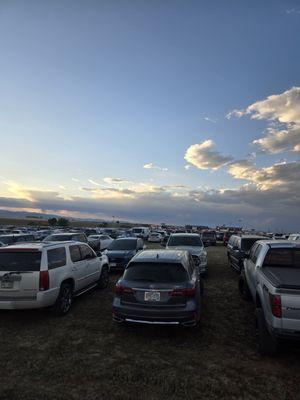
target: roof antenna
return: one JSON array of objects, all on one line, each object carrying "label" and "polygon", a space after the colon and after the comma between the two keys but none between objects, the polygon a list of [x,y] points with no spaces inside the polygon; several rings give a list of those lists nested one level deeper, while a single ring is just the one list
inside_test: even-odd
[{"label": "roof antenna", "polygon": [[157,260],[159,258],[159,254],[157,252],[157,258],[156,256]]}]

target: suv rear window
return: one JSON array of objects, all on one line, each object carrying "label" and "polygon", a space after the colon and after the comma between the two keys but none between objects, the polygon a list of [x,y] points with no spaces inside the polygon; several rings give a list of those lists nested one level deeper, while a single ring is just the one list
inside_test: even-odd
[{"label": "suv rear window", "polygon": [[0,253],[0,271],[15,271],[19,272],[28,271],[39,271],[41,262],[41,252],[23,251],[5,251],[1,250]]},{"label": "suv rear window", "polygon": [[188,280],[188,276],[187,272],[184,267],[180,264],[170,263],[141,263],[135,262],[129,264],[128,268],[125,270],[124,279],[132,281],[143,281],[159,283],[165,283],[184,282]]},{"label": "suv rear window", "polygon": [[119,239],[115,240],[109,245],[108,250],[135,250],[137,247],[137,240],[135,239],[124,239],[118,240]]},{"label": "suv rear window", "polygon": [[263,266],[267,267],[283,267],[300,268],[300,249],[290,249],[278,248],[276,249],[270,249],[267,254],[265,258]]},{"label": "suv rear window", "polygon": [[54,269],[65,265],[66,263],[66,251],[64,247],[59,248],[53,249],[47,251],[48,261],[48,269]]},{"label": "suv rear window", "polygon": [[202,240],[201,242],[200,236],[171,236],[168,243],[168,246],[174,247],[179,246],[197,246],[202,247],[203,245]]}]

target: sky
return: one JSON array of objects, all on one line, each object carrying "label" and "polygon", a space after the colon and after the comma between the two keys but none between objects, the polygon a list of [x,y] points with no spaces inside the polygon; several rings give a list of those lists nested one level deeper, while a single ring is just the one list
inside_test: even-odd
[{"label": "sky", "polygon": [[296,0],[254,0],[250,2],[235,0],[96,0],[0,0],[0,145],[0,209],[53,213],[69,216],[126,220],[139,222],[208,225],[229,224],[267,230],[300,231],[300,2]]}]

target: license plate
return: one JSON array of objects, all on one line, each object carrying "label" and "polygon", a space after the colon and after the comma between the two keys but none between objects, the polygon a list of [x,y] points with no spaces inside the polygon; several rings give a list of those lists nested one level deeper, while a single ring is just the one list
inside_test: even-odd
[{"label": "license plate", "polygon": [[2,281],[1,284],[1,289],[9,289],[13,288],[13,282],[7,281]]},{"label": "license plate", "polygon": [[116,267],[117,265],[117,263],[110,263],[111,268],[112,267]]},{"label": "license plate", "polygon": [[153,291],[151,292],[145,292],[145,296],[144,297],[145,301],[154,301],[159,302],[160,300],[160,292]]}]

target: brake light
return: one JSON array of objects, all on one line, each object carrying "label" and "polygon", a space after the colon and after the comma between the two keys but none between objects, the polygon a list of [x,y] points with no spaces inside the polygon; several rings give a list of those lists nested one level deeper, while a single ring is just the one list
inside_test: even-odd
[{"label": "brake light", "polygon": [[126,294],[130,294],[134,293],[134,290],[128,287],[122,286],[124,285],[117,284],[115,287],[115,293],[119,295]]},{"label": "brake light", "polygon": [[174,289],[170,294],[172,297],[175,296],[194,297],[196,293],[196,292],[195,288],[187,288],[185,289]]},{"label": "brake light", "polygon": [[270,303],[273,316],[277,317],[278,318],[282,318],[282,313],[281,296],[279,295],[274,295],[270,294]]},{"label": "brake light", "polygon": [[45,291],[49,289],[49,271],[47,270],[45,271],[40,271],[39,282],[39,290],[41,291]]}]

